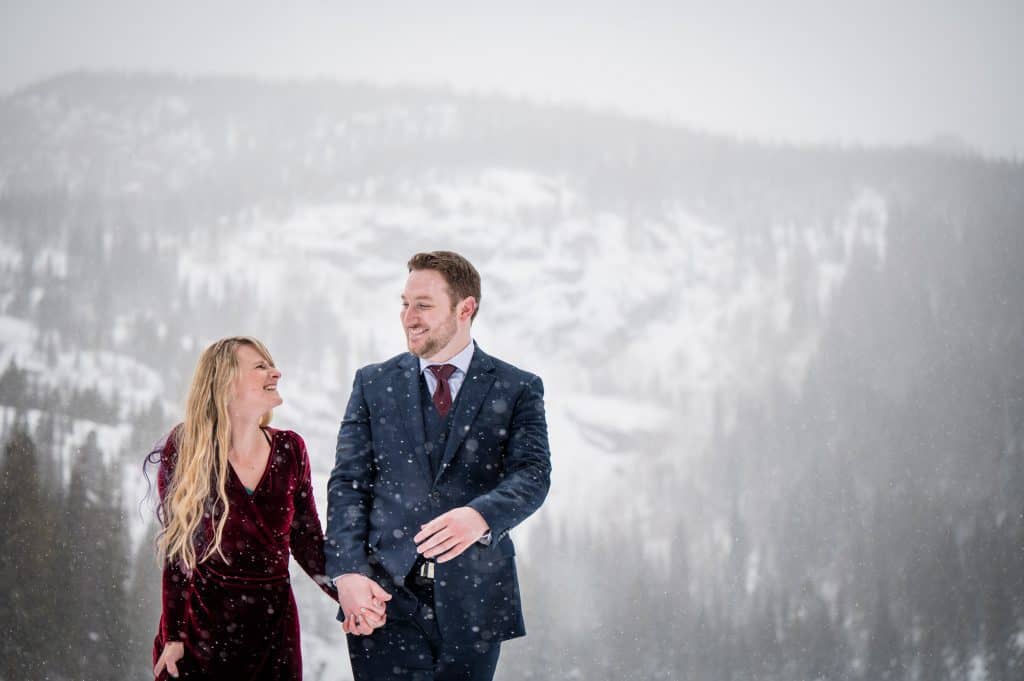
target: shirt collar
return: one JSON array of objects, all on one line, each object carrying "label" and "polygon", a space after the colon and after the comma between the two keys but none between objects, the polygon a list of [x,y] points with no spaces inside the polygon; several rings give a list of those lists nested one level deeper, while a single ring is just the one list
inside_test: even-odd
[{"label": "shirt collar", "polygon": [[475,348],[475,342],[471,339],[465,348],[445,362],[429,362],[423,358],[418,358],[419,362],[420,372],[423,373],[427,367],[432,365],[451,364],[464,373],[462,374],[468,374],[468,370]]}]

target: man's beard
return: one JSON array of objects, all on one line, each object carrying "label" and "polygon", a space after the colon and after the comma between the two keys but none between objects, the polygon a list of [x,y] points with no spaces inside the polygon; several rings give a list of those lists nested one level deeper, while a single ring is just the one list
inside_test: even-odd
[{"label": "man's beard", "polygon": [[458,330],[454,313],[448,320],[439,327],[436,334],[430,333],[419,351],[413,350],[410,346],[410,351],[417,356],[425,359],[431,357],[447,345],[456,334]]}]

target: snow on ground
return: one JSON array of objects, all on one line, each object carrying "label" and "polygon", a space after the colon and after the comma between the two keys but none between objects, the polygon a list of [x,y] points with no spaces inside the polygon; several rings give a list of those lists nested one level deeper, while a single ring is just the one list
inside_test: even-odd
[{"label": "snow on ground", "polygon": [[78,351],[74,353],[61,353],[55,368],[43,372],[41,377],[48,384],[66,387],[96,387],[106,398],[117,392],[125,406],[137,409],[149,405],[154,398],[163,397],[164,383],[158,372],[134,359],[120,354],[107,352]]},{"label": "snow on ground", "polygon": [[26,320],[0,314],[0,371],[4,370],[10,363],[12,359],[21,367],[28,363],[33,353],[33,344],[36,334],[35,326]]},{"label": "snow on ground", "polygon": [[46,359],[35,347],[37,331],[33,323],[17,318],[0,315],[0,371],[4,370],[13,359],[21,369],[31,372],[40,385],[57,387],[63,390],[95,388],[107,399],[117,392],[127,407],[136,408],[147,405],[155,398],[163,395],[164,385],[160,375],[153,369],[132,358],[115,353],[84,350],[67,351],[59,354],[55,366],[48,366]]},{"label": "snow on ground", "polygon": [[21,250],[13,244],[10,244],[0,240],[0,268],[7,269],[16,269],[20,267],[22,256]]}]

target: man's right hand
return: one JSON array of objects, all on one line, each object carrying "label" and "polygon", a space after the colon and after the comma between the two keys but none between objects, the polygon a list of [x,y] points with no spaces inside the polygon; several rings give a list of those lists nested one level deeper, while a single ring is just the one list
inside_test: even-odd
[{"label": "man's right hand", "polygon": [[373,580],[359,573],[349,573],[338,577],[335,581],[339,596],[339,604],[345,617],[342,627],[344,632],[356,635],[370,635],[375,629],[384,625],[386,621],[386,602],[392,599],[392,595],[385,591]]}]

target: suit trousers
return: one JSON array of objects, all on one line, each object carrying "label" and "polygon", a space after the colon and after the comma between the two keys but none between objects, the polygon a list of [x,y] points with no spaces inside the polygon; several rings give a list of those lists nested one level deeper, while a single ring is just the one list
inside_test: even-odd
[{"label": "suit trousers", "polygon": [[500,641],[479,644],[445,641],[442,637],[434,615],[434,581],[417,576],[419,560],[404,583],[420,603],[410,618],[393,619],[389,616],[385,625],[367,636],[348,635],[348,648],[355,681],[493,681],[500,652]]}]

